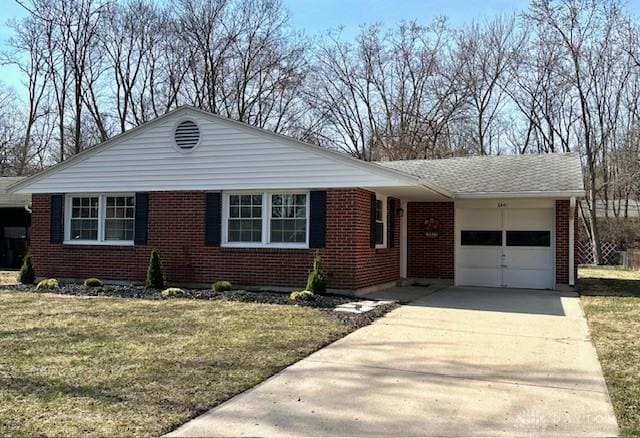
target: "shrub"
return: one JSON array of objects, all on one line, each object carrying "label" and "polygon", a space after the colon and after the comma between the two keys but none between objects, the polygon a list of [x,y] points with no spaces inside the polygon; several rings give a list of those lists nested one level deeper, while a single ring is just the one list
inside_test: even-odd
[{"label": "shrub", "polygon": [[233,288],[232,287],[231,283],[227,281],[217,281],[212,285],[212,289],[216,292],[224,292],[229,291]]},{"label": "shrub", "polygon": [[104,286],[103,285],[102,281],[96,278],[87,278],[84,282],[84,286],[88,288],[100,287]]},{"label": "shrub", "polygon": [[313,292],[309,290],[304,290],[300,291],[295,291],[290,294],[290,300],[293,301],[297,302],[304,301],[311,301],[313,300],[315,296]]},{"label": "shrub", "polygon": [[313,269],[309,274],[306,287],[306,290],[313,292],[315,294],[321,294],[326,292],[326,279],[324,274],[322,270],[321,259],[319,255],[316,255],[313,265]]},{"label": "shrub", "polygon": [[32,263],[32,259],[30,255],[28,255],[24,258],[22,266],[18,274],[17,279],[18,282],[24,284],[31,284],[35,283],[36,275],[35,270]]},{"label": "shrub", "polygon": [[46,279],[42,280],[37,284],[36,289],[37,290],[48,290],[55,289],[59,288],[59,284],[57,280],[52,278],[50,279]]},{"label": "shrub", "polygon": [[162,267],[159,254],[155,249],[151,253],[147,272],[146,281],[146,287],[151,288],[160,289],[164,289],[165,285],[165,279],[162,271]]},{"label": "shrub", "polygon": [[187,297],[187,293],[182,289],[173,287],[171,288],[164,289],[161,293],[162,298],[176,298]]}]

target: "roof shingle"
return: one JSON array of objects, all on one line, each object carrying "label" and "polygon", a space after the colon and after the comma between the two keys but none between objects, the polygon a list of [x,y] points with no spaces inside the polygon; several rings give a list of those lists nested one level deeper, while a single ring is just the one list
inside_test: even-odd
[{"label": "roof shingle", "polygon": [[381,161],[376,164],[416,176],[456,194],[547,192],[584,191],[581,162],[578,153],[526,155],[513,155],[462,157],[434,160]]},{"label": "roof shingle", "polygon": [[25,177],[0,177],[0,208],[15,207],[23,207],[31,203],[31,196],[23,194],[9,194],[6,189],[13,184],[23,179]]}]

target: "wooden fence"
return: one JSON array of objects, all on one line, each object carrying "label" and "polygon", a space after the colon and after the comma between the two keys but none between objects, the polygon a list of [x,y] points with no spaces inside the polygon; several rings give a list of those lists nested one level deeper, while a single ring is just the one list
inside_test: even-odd
[{"label": "wooden fence", "polygon": [[621,257],[622,261],[622,265],[627,269],[638,271],[640,271],[640,249],[630,249],[623,252]]}]

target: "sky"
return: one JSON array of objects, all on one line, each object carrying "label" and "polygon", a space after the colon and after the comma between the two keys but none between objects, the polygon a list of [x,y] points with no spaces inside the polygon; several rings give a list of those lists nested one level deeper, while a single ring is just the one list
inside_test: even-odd
[{"label": "sky", "polygon": [[[385,26],[392,26],[403,20],[414,20],[424,24],[430,23],[435,17],[447,16],[452,26],[458,27],[474,20],[483,21],[499,14],[519,13],[527,8],[530,0],[282,0],[290,14],[292,26],[310,36],[342,26],[344,37],[356,35],[362,24],[380,23]],[[7,50],[6,42],[12,35],[6,24],[9,19],[24,17],[27,12],[13,0],[0,0],[0,52]],[[22,78],[14,66],[0,66],[0,81],[7,85],[15,88],[20,92]],[[640,0],[628,0],[629,11],[640,16]]]}]

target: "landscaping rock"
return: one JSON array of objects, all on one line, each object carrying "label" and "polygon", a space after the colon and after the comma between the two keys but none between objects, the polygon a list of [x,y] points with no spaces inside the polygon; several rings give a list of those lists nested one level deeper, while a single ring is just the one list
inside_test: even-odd
[{"label": "landscaping rock", "polygon": [[[316,308],[326,312],[339,320],[351,330],[363,327],[398,306],[396,302],[367,300],[354,302],[352,297],[329,294],[315,294],[313,300],[296,302],[289,300],[289,293],[270,291],[255,291],[237,290],[217,292],[209,289],[184,289],[187,294],[183,299],[213,300],[282,305],[293,305]],[[47,290],[47,292],[65,295],[148,299],[153,300],[162,300],[161,290],[131,285],[104,285],[100,287],[87,288],[83,284],[67,283],[60,285],[58,289]],[[11,284],[2,286],[2,290],[35,293],[34,285]]]}]

